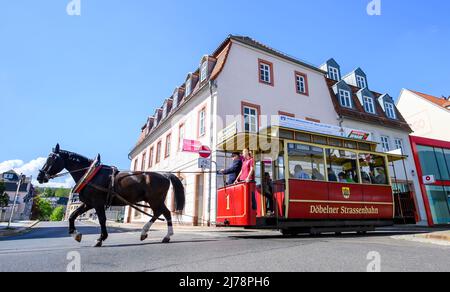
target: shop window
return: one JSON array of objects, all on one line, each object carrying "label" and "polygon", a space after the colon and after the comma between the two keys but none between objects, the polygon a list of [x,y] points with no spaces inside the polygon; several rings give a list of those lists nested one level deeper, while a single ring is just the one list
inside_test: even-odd
[{"label": "shop window", "polygon": [[370,154],[359,154],[359,159],[361,178],[363,184],[387,185],[388,183],[386,167],[385,160],[383,156],[374,155]]},{"label": "shop window", "polygon": [[359,183],[359,179],[357,173],[357,157],[356,153],[348,151],[333,149],[326,149],[326,156],[328,168],[328,178],[330,182],[351,183]]},{"label": "shop window", "polygon": [[433,219],[434,224],[446,224],[450,223],[450,203],[449,199],[450,193],[450,187],[437,186],[433,186],[429,185],[430,186],[426,186],[427,194],[430,203],[430,207]]},{"label": "shop window", "polygon": [[449,171],[447,165],[448,156],[446,157],[445,153],[442,149],[438,148],[436,150],[432,147],[418,145],[417,147],[418,149],[420,162],[422,170],[423,175],[434,175],[437,180],[450,180]]},{"label": "shop window", "polygon": [[290,178],[296,179],[307,180],[325,181],[325,167],[323,153],[323,149],[318,147],[301,144],[288,143],[288,147],[289,165]]}]

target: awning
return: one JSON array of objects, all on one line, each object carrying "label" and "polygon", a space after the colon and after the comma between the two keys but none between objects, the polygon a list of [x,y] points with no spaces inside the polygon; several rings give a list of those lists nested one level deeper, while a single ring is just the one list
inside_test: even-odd
[{"label": "awning", "polygon": [[409,157],[405,155],[389,154],[387,154],[388,158],[388,161],[391,162],[395,162],[403,160],[405,160]]},{"label": "awning", "polygon": [[237,133],[223,142],[217,145],[217,150],[227,152],[240,152],[246,148],[252,151],[257,152],[275,152],[279,153],[282,149],[281,141],[279,138],[266,135],[257,134],[251,133]]}]

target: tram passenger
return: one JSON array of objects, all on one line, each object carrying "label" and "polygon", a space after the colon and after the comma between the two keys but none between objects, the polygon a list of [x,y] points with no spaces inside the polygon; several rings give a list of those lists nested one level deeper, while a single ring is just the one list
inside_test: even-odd
[{"label": "tram passenger", "polygon": [[294,169],[294,178],[298,179],[309,180],[311,179],[310,175],[306,173],[303,169],[301,165],[296,165]]},{"label": "tram passenger", "polygon": [[255,177],[254,160],[251,153],[249,149],[244,149],[243,154],[244,161],[243,159],[243,161],[241,170],[236,180],[236,183],[241,182],[251,182],[255,181]]},{"label": "tram passenger", "polygon": [[378,175],[375,177],[374,182],[377,184],[387,184],[387,180],[384,168],[379,167],[379,168],[375,169],[378,171]]},{"label": "tram passenger", "polygon": [[340,172],[342,173],[339,173],[338,178],[338,182],[343,183],[347,183],[346,174],[344,172]]},{"label": "tram passenger", "polygon": [[328,178],[330,182],[338,182],[338,179],[335,173],[332,168],[328,168]]},{"label": "tram passenger", "polygon": [[325,178],[320,172],[317,168],[314,168],[312,171],[312,179],[316,181],[325,181]]},{"label": "tram passenger", "polygon": [[263,190],[263,194],[266,199],[267,213],[267,217],[273,216],[274,212],[273,203],[274,205],[273,188],[272,184],[273,184],[270,174],[266,172],[264,176]]},{"label": "tram passenger", "polygon": [[231,185],[235,183],[242,169],[242,161],[241,156],[239,152],[234,152],[232,155],[233,162],[231,167],[227,169],[222,169],[217,173],[220,174],[225,175],[229,175],[228,180],[226,184]]}]

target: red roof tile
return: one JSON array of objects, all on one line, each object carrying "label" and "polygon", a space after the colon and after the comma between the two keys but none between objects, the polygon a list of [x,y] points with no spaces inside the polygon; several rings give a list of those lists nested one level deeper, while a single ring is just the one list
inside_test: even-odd
[{"label": "red roof tile", "polygon": [[450,101],[443,98],[439,98],[434,96],[422,93],[416,91],[412,91],[412,92],[429,101],[441,107],[448,108],[450,105]]}]

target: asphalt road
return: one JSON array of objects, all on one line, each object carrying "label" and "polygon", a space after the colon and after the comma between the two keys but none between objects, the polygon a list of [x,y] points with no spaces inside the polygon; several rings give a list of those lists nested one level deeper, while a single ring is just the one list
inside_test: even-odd
[{"label": "asphalt road", "polygon": [[160,243],[166,232],[165,228],[150,232],[148,241],[139,242],[140,230],[110,228],[110,237],[102,249],[91,247],[98,236],[98,227],[84,223],[78,223],[78,230],[84,234],[82,244],[78,243],[68,236],[66,223],[40,223],[31,232],[16,237],[0,239],[0,271],[54,271],[63,272],[74,263],[73,252],[79,256],[81,271],[135,271],[232,272],[325,271],[356,271],[365,272],[373,259],[367,260],[369,253],[374,252],[380,254],[380,271],[450,271],[450,247],[393,239],[393,235],[405,234],[403,230],[391,229],[380,231],[363,236],[351,234],[339,237],[331,236],[310,237],[305,235],[291,238],[283,238],[278,232],[266,231],[238,231],[218,230],[199,231],[175,229],[175,235],[170,244]]}]

